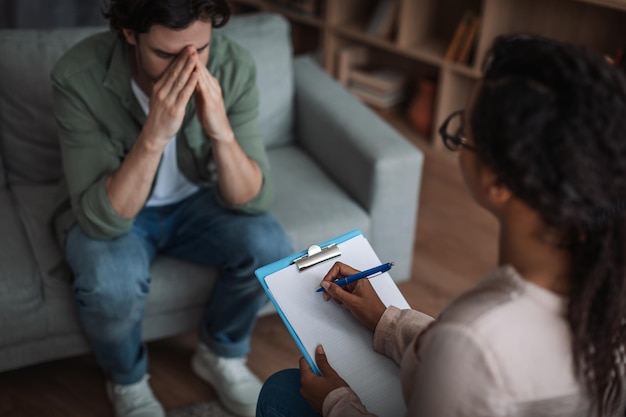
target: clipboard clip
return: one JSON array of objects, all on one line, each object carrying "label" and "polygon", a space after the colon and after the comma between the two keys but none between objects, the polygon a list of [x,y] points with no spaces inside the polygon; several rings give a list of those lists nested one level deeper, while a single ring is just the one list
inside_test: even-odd
[{"label": "clipboard clip", "polygon": [[341,252],[335,243],[321,248],[319,245],[313,245],[308,248],[307,253],[293,260],[292,263],[295,263],[299,271],[302,271],[308,268],[333,258],[340,256]]}]

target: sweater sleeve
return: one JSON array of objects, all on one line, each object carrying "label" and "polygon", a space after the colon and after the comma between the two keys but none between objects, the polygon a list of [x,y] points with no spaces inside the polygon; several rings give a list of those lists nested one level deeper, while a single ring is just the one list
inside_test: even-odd
[{"label": "sweater sleeve", "polygon": [[[105,239],[116,237],[126,232],[132,225],[134,220],[120,216],[111,205],[105,187],[106,176],[120,165],[122,150],[114,148],[81,98],[78,92],[82,87],[53,78],[53,96],[65,177],[67,184],[72,209],[79,223],[86,234],[94,238]],[[89,87],[84,85],[83,91]]]},{"label": "sweater sleeve", "polygon": [[434,320],[432,317],[418,311],[409,309],[401,310],[391,305],[384,313],[379,322],[375,330],[373,342],[374,350],[391,358],[399,365],[407,348]]},{"label": "sweater sleeve", "polygon": [[[374,348],[377,352],[382,353],[392,358],[395,362],[399,363],[406,349],[412,346],[411,342],[434,321],[430,316],[414,310],[401,310],[396,307],[390,306],[385,312],[381,318],[375,330],[374,337]],[[344,387],[333,390],[325,399],[323,405],[323,416],[328,417],[358,417],[367,416],[374,417],[375,415],[368,412],[355,392],[349,388]]]},{"label": "sweater sleeve", "polygon": [[377,417],[373,414],[369,413],[355,392],[350,387],[341,387],[330,392],[325,399],[322,406],[322,413],[324,417]]}]

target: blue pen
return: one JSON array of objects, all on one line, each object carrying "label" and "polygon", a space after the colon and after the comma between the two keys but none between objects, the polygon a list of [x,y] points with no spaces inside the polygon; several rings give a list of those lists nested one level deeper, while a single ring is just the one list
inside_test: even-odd
[{"label": "blue pen", "polygon": [[[391,269],[394,264],[393,262],[387,263],[381,265],[346,277],[338,279],[332,282],[340,286],[344,286],[351,283],[364,278],[369,278],[376,274],[384,273]],[[316,292],[325,292],[324,288],[321,287],[316,290]]]}]

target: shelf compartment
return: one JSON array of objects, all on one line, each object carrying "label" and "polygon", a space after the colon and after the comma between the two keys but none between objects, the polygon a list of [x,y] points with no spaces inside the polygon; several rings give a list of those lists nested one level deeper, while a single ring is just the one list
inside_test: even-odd
[{"label": "shelf compartment", "polygon": [[[435,86],[440,69],[436,66],[426,64],[422,61],[416,60],[402,56],[386,49],[381,49],[373,47],[364,47],[362,43],[355,43],[349,38],[339,38],[337,51],[348,51],[354,61],[350,65],[348,61],[341,63],[340,58],[334,72],[337,79],[349,90],[359,98],[360,93],[352,90],[354,82],[373,93],[378,90],[381,94],[376,98],[368,98],[366,93],[362,101],[381,114],[392,115],[394,120],[402,119],[407,126],[411,125],[407,114],[409,107],[417,92],[418,86],[423,79],[435,80]],[[356,82],[350,75],[353,69],[358,69],[363,74],[374,74],[381,71],[389,71],[403,75],[404,81],[401,91],[400,101],[396,101],[396,90],[387,83],[387,87],[383,87],[384,81],[365,81],[362,74]],[[434,113],[434,106],[430,106],[427,118],[431,120]],[[364,51],[364,56],[354,52],[359,50]],[[416,128],[412,128],[412,134],[416,135]],[[379,105],[375,105],[378,101]]]},{"label": "shelf compartment", "polygon": [[327,0],[328,16],[328,21],[331,26],[338,27],[348,26],[357,27],[364,33],[370,20],[373,15],[379,0]]},{"label": "shelf compartment", "polygon": [[334,30],[340,35],[353,40],[370,46],[389,51],[402,56],[413,59],[420,60],[432,65],[441,65],[443,61],[440,52],[441,46],[435,43],[429,44],[425,43],[418,48],[403,49],[394,42],[369,35],[363,32],[359,26],[353,24],[351,25],[347,24]]},{"label": "shelf compartment", "polygon": [[[602,54],[612,54],[619,48],[624,47],[623,37],[619,35],[626,26],[626,11],[611,9],[594,4],[598,2],[563,0],[510,0],[506,2],[499,0],[485,0],[490,2],[489,7],[493,9],[497,20],[493,19],[491,31],[494,35],[510,33],[530,33],[585,46]],[[487,47],[483,49],[486,54]]]},{"label": "shelf compartment", "polygon": [[[482,0],[424,0],[422,1],[403,1],[397,34],[397,44],[400,49],[413,51],[415,53],[424,50],[427,55],[437,55],[441,61],[465,12],[470,11],[479,16],[482,10]],[[481,36],[479,31],[477,37]]]}]

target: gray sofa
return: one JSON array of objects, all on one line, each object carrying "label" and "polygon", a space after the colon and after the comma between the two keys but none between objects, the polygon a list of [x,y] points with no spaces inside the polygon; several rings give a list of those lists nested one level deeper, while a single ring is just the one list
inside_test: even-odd
[{"label": "gray sofa", "polygon": [[[273,211],[292,239],[297,251],[359,227],[383,260],[397,262],[392,274],[398,282],[409,278],[423,156],[418,150],[344,90],[322,70],[311,57],[292,57],[289,23],[277,14],[234,16],[221,31],[251,51],[256,61],[260,94],[260,122],[268,147],[277,193]],[[52,108],[49,72],[60,55],[80,39],[105,27],[46,30],[0,30],[0,213],[0,371],[89,352],[77,320],[68,270],[55,268],[63,258],[49,226],[50,205],[61,173],[61,163]],[[151,293],[148,300],[143,334],[146,341],[195,329],[216,274],[215,270],[160,256],[153,264]]]}]

